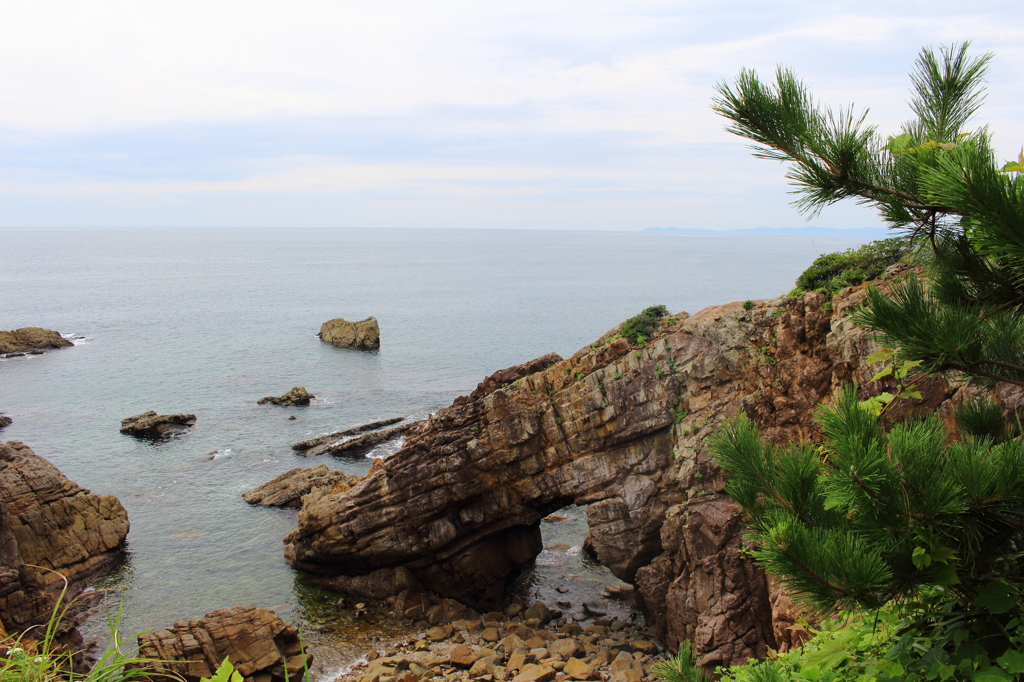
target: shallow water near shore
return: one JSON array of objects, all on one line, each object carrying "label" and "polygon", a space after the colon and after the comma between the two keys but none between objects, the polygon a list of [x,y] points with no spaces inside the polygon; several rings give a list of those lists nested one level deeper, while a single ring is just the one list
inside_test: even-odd
[{"label": "shallow water near shore", "polygon": [[[358,618],[284,561],[282,539],[295,525],[295,511],[248,506],[240,495],[294,467],[325,464],[350,473],[366,473],[370,459],[305,458],[289,447],[299,440],[392,416],[423,416],[449,404],[494,371],[555,351],[566,357],[649,304],[694,312],[708,305],[781,295],[820,252],[843,250],[861,242],[841,239],[784,237],[468,230],[191,229],[169,230],[31,230],[0,230],[0,330],[37,325],[81,337],[74,348],[0,361],[0,410],[15,420],[0,437],[25,442],[77,483],[99,494],[115,494],[128,510],[132,526],[124,559],[99,581],[124,605],[124,632],[160,628],[238,603],[273,608],[308,631],[317,645],[352,650],[402,629],[371,610],[372,622]],[[575,608],[613,579],[602,568],[587,562],[580,549],[586,528],[582,510],[567,510],[566,520],[544,525],[547,546],[520,589],[551,604],[564,593]],[[150,410],[196,413],[198,422],[186,435],[163,442],[142,441],[118,433],[120,419]],[[380,321],[383,348],[378,352],[344,351],[319,342],[319,324],[333,317],[360,320],[372,315]],[[298,384],[317,396],[308,408],[257,406],[256,399],[285,392]]]}]

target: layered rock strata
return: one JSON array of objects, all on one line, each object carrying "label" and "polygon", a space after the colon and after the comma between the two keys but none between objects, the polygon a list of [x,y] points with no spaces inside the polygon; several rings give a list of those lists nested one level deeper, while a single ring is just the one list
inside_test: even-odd
[{"label": "layered rock strata", "polygon": [[343,318],[337,318],[323,323],[318,335],[322,341],[338,347],[362,350],[375,350],[380,348],[380,331],[378,323],[375,317],[370,317],[364,320],[356,322],[348,321]]},{"label": "layered rock strata", "polygon": [[[694,641],[703,666],[736,664],[795,643],[789,627],[798,615],[789,599],[743,556],[738,508],[724,493],[724,479],[706,451],[705,440],[724,420],[746,411],[774,441],[817,437],[812,408],[851,381],[874,393],[889,387],[868,382],[881,367],[865,364],[875,345],[845,316],[863,294],[859,290],[842,292],[829,313],[820,294],[760,303],[750,310],[736,303],[666,318],[652,340],[640,349],[612,331],[566,360],[552,355],[496,373],[478,388],[409,430],[402,450],[374,464],[368,476],[347,492],[307,497],[296,529],[286,539],[286,557],[295,567],[331,576],[390,576],[405,569],[426,589],[485,608],[500,602],[511,579],[540,551],[539,521],[546,515],[569,504],[587,505],[590,549],[619,578],[634,585],[652,620],[674,648],[681,639]],[[947,414],[966,392],[960,386],[922,381],[923,400],[900,409],[934,409]]]},{"label": "layered rock strata", "polygon": [[316,397],[308,392],[303,386],[297,386],[292,388],[289,392],[279,397],[269,396],[258,400],[256,404],[271,404],[279,406],[309,406],[310,400]]},{"label": "layered rock strata", "polygon": [[358,482],[361,477],[357,475],[347,475],[343,472],[330,470],[325,464],[311,468],[295,468],[260,486],[243,494],[243,499],[250,504],[256,505],[295,508],[301,507],[303,497],[315,489],[324,488],[330,493],[338,493],[346,491]]},{"label": "layered rock strata", "polygon": [[64,348],[74,346],[72,342],[62,337],[59,332],[36,327],[28,327],[9,331],[0,331],[0,354],[22,353],[30,351]]},{"label": "layered rock strata", "polygon": [[331,440],[307,449],[300,451],[302,455],[311,456],[328,454],[338,457],[356,457],[364,454],[376,445],[385,442],[401,437],[407,432],[411,425],[401,425],[393,427],[335,440]]},{"label": "layered rock strata", "polygon": [[376,431],[388,426],[394,425],[404,420],[404,417],[396,417],[365,424],[341,431],[323,435],[296,443],[292,445],[292,449],[298,451],[303,451],[308,450],[317,446],[337,441],[371,431]]},{"label": "layered rock strata", "polygon": [[209,612],[204,618],[175,623],[171,629],[151,631],[138,636],[139,656],[167,661],[166,672],[178,675],[186,682],[198,682],[202,677],[211,678],[225,657],[229,657],[234,667],[247,680],[284,680],[287,672],[288,679],[298,680],[302,678],[304,667],[312,662],[311,654],[303,652],[297,628],[288,624],[270,610],[251,607],[238,606]]},{"label": "layered rock strata", "polygon": [[166,438],[186,432],[188,428],[194,425],[196,421],[196,414],[183,414],[159,415],[153,410],[121,420],[120,433],[143,438]]},{"label": "layered rock strata", "polygon": [[95,574],[116,559],[124,545],[129,528],[127,513],[116,497],[95,495],[64,477],[56,468],[21,442],[11,441],[0,445],[0,620],[9,632],[20,631],[48,620],[56,599],[68,578],[69,600],[82,589]]}]

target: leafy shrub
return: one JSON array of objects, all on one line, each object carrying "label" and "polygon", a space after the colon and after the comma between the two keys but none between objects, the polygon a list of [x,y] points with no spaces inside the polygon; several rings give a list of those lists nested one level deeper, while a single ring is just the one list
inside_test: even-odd
[{"label": "leafy shrub", "polygon": [[621,335],[632,343],[638,345],[643,345],[652,338],[660,320],[669,314],[666,306],[662,305],[648,307],[637,316],[628,319],[622,326]]},{"label": "leafy shrub", "polygon": [[878,278],[890,267],[911,254],[912,250],[909,239],[905,237],[898,237],[868,243],[857,249],[850,249],[843,252],[826,254],[817,258],[796,280],[796,287],[790,295],[797,295],[814,291],[822,293],[830,298],[843,288],[857,285]]}]

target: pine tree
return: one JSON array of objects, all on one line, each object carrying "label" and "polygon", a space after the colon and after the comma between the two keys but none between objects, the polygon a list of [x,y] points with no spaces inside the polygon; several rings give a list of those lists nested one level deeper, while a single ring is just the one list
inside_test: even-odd
[{"label": "pine tree", "polygon": [[901,133],[883,138],[853,107],[837,110],[819,106],[791,70],[779,67],[773,84],[763,84],[754,71],[743,69],[733,85],[719,83],[712,108],[730,121],[727,130],[753,141],[754,156],[791,163],[787,176],[794,187],[796,208],[812,216],[826,206],[848,198],[877,208],[890,227],[928,245],[934,255],[924,284],[913,275],[885,296],[873,288],[855,321],[876,333],[885,345],[897,347],[902,359],[922,362],[921,369],[930,373],[951,373],[985,383],[1004,381],[1024,386],[1024,173],[1024,149],[1019,160],[998,168],[986,128],[968,132],[965,128],[984,100],[983,80],[992,56],[969,57],[966,43],[939,50],[922,49],[911,76],[913,89],[910,105],[916,117],[903,125]]}]

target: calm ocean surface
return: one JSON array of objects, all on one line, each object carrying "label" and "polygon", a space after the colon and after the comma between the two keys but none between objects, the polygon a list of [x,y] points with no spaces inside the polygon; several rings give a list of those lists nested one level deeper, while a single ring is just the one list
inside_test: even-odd
[{"label": "calm ocean surface", "polygon": [[[0,437],[25,442],[73,480],[97,493],[117,495],[129,512],[131,528],[126,559],[103,580],[123,600],[127,633],[163,626],[231,605],[279,606],[293,620],[316,627],[327,598],[284,563],[281,538],[295,526],[294,512],[248,506],[240,494],[294,467],[321,464],[351,472],[366,472],[370,460],[305,459],[289,449],[295,441],[385,417],[424,415],[471,391],[488,373],[554,351],[566,357],[647,305],[664,304],[673,312],[784,294],[817,254],[858,246],[856,240],[794,237],[487,230],[238,229],[54,230],[0,230],[0,329],[40,326],[83,337],[74,348],[0,361],[0,410],[15,420]],[[187,436],[154,445],[118,433],[120,419],[148,410],[195,413],[199,421]],[[339,350],[318,341],[320,323],[339,316],[355,321],[372,315],[380,321],[383,348],[373,353]],[[255,405],[258,398],[282,394],[299,384],[318,397],[307,409]],[[568,572],[565,561],[547,556],[541,563]],[[560,545],[570,558],[579,552],[570,538]]]}]

